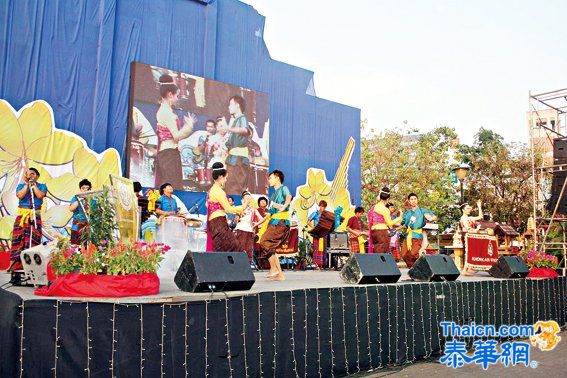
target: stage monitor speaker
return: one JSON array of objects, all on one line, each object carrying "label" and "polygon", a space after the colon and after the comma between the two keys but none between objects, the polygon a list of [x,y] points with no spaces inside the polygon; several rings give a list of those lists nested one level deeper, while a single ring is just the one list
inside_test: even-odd
[{"label": "stage monitor speaker", "polygon": [[553,157],[556,165],[557,164],[562,164],[563,161],[567,161],[567,139],[565,138],[556,138],[553,142]]},{"label": "stage monitor speaker", "polygon": [[54,246],[52,245],[45,245],[42,244],[22,251],[20,255],[21,260],[27,281],[35,286],[48,285],[47,272],[47,265],[50,260],[51,252]]},{"label": "stage monitor speaker", "polygon": [[252,272],[246,252],[192,252],[188,251],[175,276],[174,281],[178,288],[183,291],[192,292],[227,291],[242,290],[249,290],[255,282],[255,278]]},{"label": "stage monitor speaker", "polygon": [[444,255],[423,255],[417,260],[408,272],[411,279],[415,281],[432,281],[436,282],[443,281],[454,281],[459,277],[460,273],[451,257]]},{"label": "stage monitor speaker", "polygon": [[348,244],[348,237],[346,232],[332,232],[329,237],[329,244],[328,248],[330,249],[339,250],[347,250],[349,249]]},{"label": "stage monitor speaker", "polygon": [[497,278],[523,278],[527,276],[529,272],[529,268],[522,259],[518,256],[500,256],[496,263],[490,268],[488,272],[492,277]]},{"label": "stage monitor speaker", "polygon": [[379,253],[377,254],[353,254],[345,263],[340,273],[340,277],[347,283],[356,284],[387,283],[396,283],[402,275],[394,260],[392,255],[388,253]]}]

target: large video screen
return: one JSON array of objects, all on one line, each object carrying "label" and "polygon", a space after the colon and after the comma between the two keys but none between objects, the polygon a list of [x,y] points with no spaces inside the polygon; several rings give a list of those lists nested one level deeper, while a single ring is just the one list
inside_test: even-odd
[{"label": "large video screen", "polygon": [[127,173],[129,178],[140,183],[145,187],[158,187],[164,183],[170,183],[175,190],[196,191],[207,191],[213,183],[213,165],[217,162],[223,163],[228,172],[225,187],[226,193],[240,195],[245,189],[256,194],[266,194],[268,190],[267,176],[269,167],[269,99],[266,93],[164,68],[133,62],[131,69],[131,89],[127,149]]}]

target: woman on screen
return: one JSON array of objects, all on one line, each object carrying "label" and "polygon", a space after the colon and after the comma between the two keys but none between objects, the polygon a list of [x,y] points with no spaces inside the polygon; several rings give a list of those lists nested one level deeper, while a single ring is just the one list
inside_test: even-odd
[{"label": "woman on screen", "polygon": [[184,117],[184,124],[181,128],[180,120],[171,107],[177,103],[178,99],[179,90],[172,77],[167,74],[163,74],[159,79],[159,83],[161,99],[161,104],[156,115],[157,123],[156,133],[158,137],[158,152],[156,157],[155,170],[155,187],[166,181],[171,183],[173,187],[183,190],[183,179],[181,157],[178,147],[178,141],[186,138],[192,133],[196,118],[193,114]]}]

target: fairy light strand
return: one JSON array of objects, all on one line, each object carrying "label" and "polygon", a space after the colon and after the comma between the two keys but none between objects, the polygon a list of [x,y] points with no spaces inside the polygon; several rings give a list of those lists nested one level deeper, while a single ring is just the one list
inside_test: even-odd
[{"label": "fairy light strand", "polygon": [[424,309],[423,302],[423,290],[422,290],[425,285],[426,284],[418,284],[420,295],[419,294],[420,302],[420,307],[419,311],[421,316],[421,321],[423,338],[424,342],[424,355],[427,355],[428,350],[427,349],[427,343],[425,327]]},{"label": "fairy light strand", "polygon": [[144,348],[144,335],[143,314],[143,305],[140,305],[140,377],[143,377],[144,362],[143,353],[145,349]]},{"label": "fairy light strand", "polygon": [[208,330],[209,332],[208,323],[208,311],[209,299],[205,300],[205,377],[209,377],[208,366],[209,368],[208,359]]},{"label": "fairy light strand", "polygon": [[[291,327],[291,340],[290,340],[292,347],[292,354],[294,370],[295,377],[297,378],[299,377],[297,369],[296,351],[294,350],[296,349],[295,340],[294,321],[295,315],[295,310],[294,295],[293,291],[290,291],[290,297]],[[248,376],[248,374],[245,375]]]},{"label": "fairy light strand", "polygon": [[369,303],[368,286],[365,286],[366,304],[366,314],[367,336],[368,344],[367,348],[368,352],[370,369],[373,369],[372,353],[371,346],[372,343],[370,329],[370,322],[369,307]]},{"label": "fairy light strand", "polygon": [[20,378],[24,377],[23,357],[23,353],[25,349],[24,346],[24,342],[25,338],[24,334],[25,308],[25,302],[26,301],[22,300],[21,305],[21,316],[20,337],[20,356],[19,360],[20,368]]},{"label": "fairy light strand", "polygon": [[307,376],[307,360],[308,342],[307,321],[308,314],[308,310],[307,291],[303,289],[305,302],[304,309],[304,322],[305,346],[304,351],[305,349],[304,364],[304,375]]},{"label": "fairy light strand", "polygon": [[57,377],[58,352],[59,346],[59,316],[60,318],[59,309],[59,300],[56,300],[55,309],[56,309],[55,320],[55,328],[54,326],[55,334],[55,341],[54,362],[54,368],[52,369],[54,373],[54,377]]},{"label": "fairy light strand", "polygon": [[319,307],[319,289],[315,289],[316,299],[316,316],[317,338],[317,349],[318,371],[319,377],[322,377],[321,370],[321,362],[320,335],[319,316],[320,318]]},{"label": "fairy light strand", "polygon": [[329,322],[330,336],[331,358],[331,377],[334,377],[335,367],[334,345],[333,342],[333,324],[332,320],[333,316],[333,304],[332,295],[333,289],[331,288],[328,290],[329,294]]},{"label": "fairy light strand", "polygon": [[90,351],[92,347],[90,346],[91,342],[90,335],[90,328],[91,330],[90,323],[89,302],[86,302],[86,330],[87,350],[86,348],[87,355],[87,359],[86,361],[87,365],[85,370],[87,373],[87,377],[90,377],[91,372],[90,371],[90,362],[91,360]]},{"label": "fairy light strand", "polygon": [[261,324],[262,324],[261,319],[261,305],[260,294],[257,295],[258,305],[258,324],[259,344],[259,362],[260,376],[263,376],[262,369],[262,343]]},{"label": "fairy light strand", "polygon": [[116,303],[113,303],[112,314],[111,323],[112,327],[111,334],[111,358],[110,365],[111,377],[114,378],[115,374],[114,373],[114,364],[115,344],[116,344],[115,335],[116,330],[115,329],[115,319],[116,307]]},{"label": "fairy light strand", "polygon": [[243,322],[242,326],[243,348],[244,362],[245,372],[245,376],[249,377],[248,368],[247,356],[246,337],[246,320],[245,307],[244,296],[241,296],[242,314],[242,318]]},{"label": "fairy light strand", "polygon": [[345,358],[345,367],[347,374],[349,369],[348,362],[347,351],[346,342],[346,338],[345,317],[345,313],[344,292],[344,287],[340,287],[341,293],[341,299],[342,313],[343,333],[343,342]]},{"label": "fairy light strand", "polygon": [[233,376],[232,358],[232,354],[230,344],[230,333],[229,316],[228,305],[229,301],[228,299],[224,299],[225,305],[225,319],[226,317],[225,330],[226,341],[227,351],[227,356],[229,368],[230,376],[232,378]]},{"label": "fairy light strand", "polygon": [[381,317],[380,299],[379,292],[379,288],[378,286],[374,286],[374,287],[376,291],[377,298],[376,305],[377,303],[378,324],[378,332],[379,354],[379,364],[378,368],[381,368],[383,365],[383,348],[382,335],[381,324],[382,326]]},{"label": "fairy light strand", "polygon": [[358,315],[358,299],[357,301],[358,295],[357,289],[356,286],[353,290],[354,298],[354,304],[355,326],[356,340],[357,360],[356,365],[357,369],[357,373],[360,372],[360,341],[359,336]]}]

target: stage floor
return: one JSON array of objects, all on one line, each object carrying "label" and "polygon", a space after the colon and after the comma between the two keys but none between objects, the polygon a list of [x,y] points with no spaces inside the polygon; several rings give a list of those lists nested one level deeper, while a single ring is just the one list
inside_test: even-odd
[{"label": "stage floor", "polygon": [[[200,301],[210,299],[219,299],[227,297],[234,297],[265,292],[283,291],[360,286],[346,283],[340,278],[338,271],[286,271],[286,281],[273,281],[265,277],[267,271],[254,273],[256,281],[249,291],[229,291],[225,294],[221,292],[217,293],[187,293],[179,290],[173,281],[174,273],[160,276],[160,291],[158,295],[139,297],[117,298],[63,298],[36,296],[32,287],[10,287],[5,290],[15,293],[25,300],[38,299],[50,299],[73,300],[95,302],[126,303],[154,303]],[[495,280],[500,281],[492,277],[486,272],[479,272],[473,276],[460,276],[457,281],[466,282]],[[395,285],[416,283],[409,278],[407,268],[401,268],[402,278],[395,284],[386,285]],[[5,272],[0,272],[0,285],[8,284],[10,278],[9,274]]]}]

